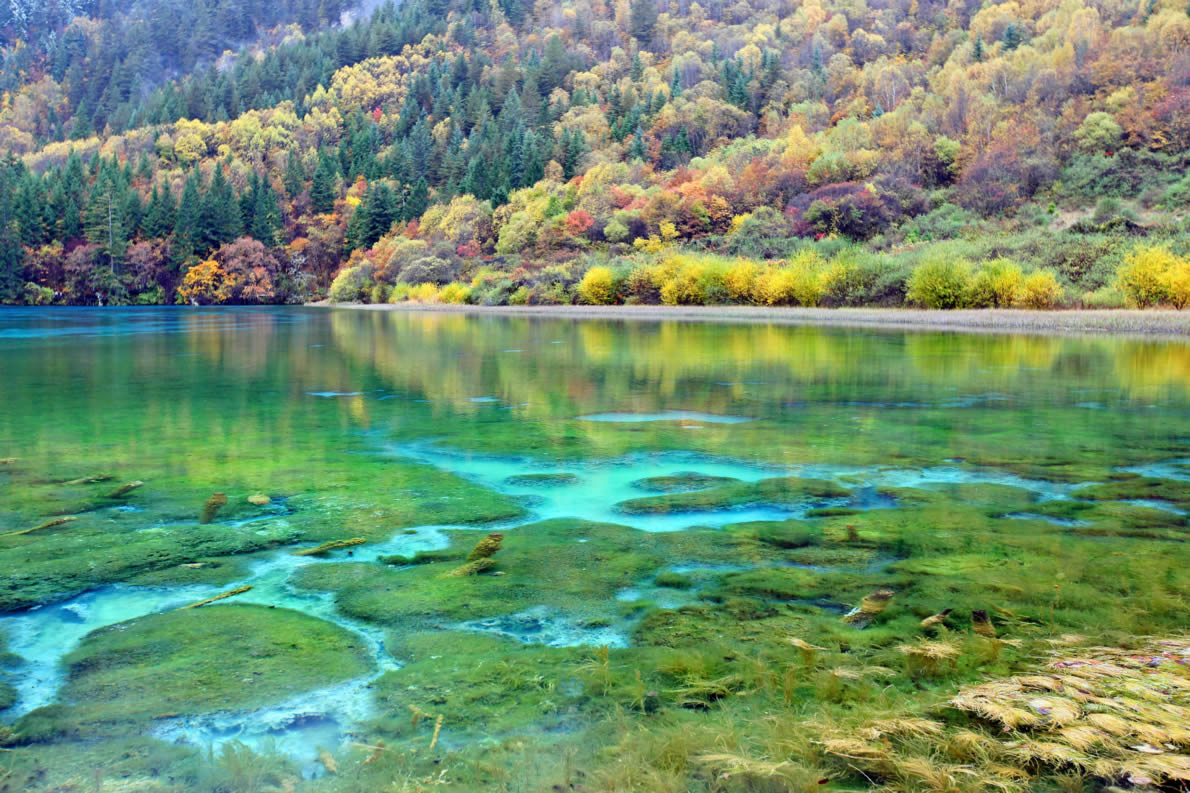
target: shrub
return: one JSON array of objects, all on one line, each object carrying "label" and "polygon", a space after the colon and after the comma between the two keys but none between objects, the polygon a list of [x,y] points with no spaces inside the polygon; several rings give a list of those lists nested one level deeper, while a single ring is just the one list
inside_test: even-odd
[{"label": "shrub", "polygon": [[380,304],[387,303],[391,292],[391,287],[383,283],[378,283],[373,285],[369,293],[369,302],[373,304]]},{"label": "shrub", "polygon": [[333,302],[349,302],[362,301],[369,292],[373,284],[371,277],[371,267],[367,265],[345,267],[336,277],[329,288],[328,297]]},{"label": "shrub", "polygon": [[1167,298],[1167,274],[1172,267],[1179,261],[1166,247],[1149,245],[1136,248],[1127,256],[1118,272],[1117,285],[1131,303],[1138,307],[1143,308],[1157,304]]},{"label": "shrub", "polygon": [[791,294],[798,304],[808,307],[818,306],[827,290],[828,273],[825,262],[816,252],[804,251],[795,256],[789,265]]},{"label": "shrub", "polygon": [[389,296],[388,303],[393,304],[403,302],[408,300],[412,288],[409,284],[401,283],[397,283],[393,288]]},{"label": "shrub", "polygon": [[965,259],[939,258],[928,259],[917,267],[909,278],[906,298],[911,301],[933,309],[950,309],[959,308],[964,305],[968,292],[968,286],[971,276],[971,263]]},{"label": "shrub", "polygon": [[1053,308],[1061,303],[1063,292],[1063,288],[1051,271],[1039,270],[1026,277],[1020,285],[1019,294],[1019,303],[1030,309],[1046,309]]},{"label": "shrub", "polygon": [[422,283],[410,289],[408,297],[409,301],[426,304],[438,302],[438,287],[432,283]]},{"label": "shrub", "polygon": [[636,303],[645,304],[659,304],[661,299],[659,282],[663,282],[664,278],[659,278],[659,268],[655,265],[643,265],[635,268],[630,272],[625,280],[625,288],[631,300]]},{"label": "shrub", "polygon": [[610,242],[614,243],[624,241],[629,235],[629,230],[627,226],[619,221],[614,219],[604,226],[603,233],[604,237]]},{"label": "shrub", "polygon": [[470,287],[463,283],[453,282],[441,287],[438,293],[438,298],[442,303],[451,304],[459,304],[466,303],[471,293]]},{"label": "shrub", "polygon": [[724,273],[717,263],[687,256],[674,256],[661,263],[661,271],[667,275],[661,287],[660,294],[661,301],[667,305],[701,305],[711,302],[723,302],[728,293],[724,278]]},{"label": "shrub", "polygon": [[729,299],[736,302],[751,302],[758,270],[758,266],[752,261],[745,259],[739,259],[729,266],[724,274],[724,285]]},{"label": "shrub", "polygon": [[1116,309],[1126,307],[1126,298],[1122,291],[1115,285],[1107,285],[1096,290],[1085,293],[1082,298],[1082,303],[1086,308],[1097,309]]},{"label": "shrub", "polygon": [[983,263],[970,280],[967,304],[976,307],[1006,308],[1012,306],[1021,296],[1023,277],[1021,267],[1011,260],[1004,258],[996,258]]},{"label": "shrub", "polygon": [[[832,260],[825,275],[826,297],[833,306],[858,306],[889,302],[889,296],[884,288],[893,269],[892,263],[876,255],[857,250],[843,251]],[[892,302],[900,302],[904,292],[902,279],[900,288],[892,298]]]},{"label": "shrub", "polygon": [[788,269],[771,265],[764,268],[757,276],[754,283],[753,299],[756,303],[764,305],[772,305],[787,304],[793,301],[792,275]]},{"label": "shrub", "polygon": [[587,270],[578,286],[578,292],[582,302],[593,305],[609,305],[615,302],[615,278],[611,269],[605,266],[596,266]]},{"label": "shrub", "polygon": [[1182,310],[1190,301],[1190,261],[1183,258],[1177,261],[1168,271],[1166,277],[1166,288],[1168,298],[1177,310]]}]

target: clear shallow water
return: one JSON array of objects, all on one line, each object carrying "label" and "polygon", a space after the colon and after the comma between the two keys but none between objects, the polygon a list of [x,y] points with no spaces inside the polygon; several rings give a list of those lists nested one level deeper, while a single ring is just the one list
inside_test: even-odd
[{"label": "clear shallow water", "polygon": [[[815,508],[889,509],[899,504],[884,488],[908,488],[953,496],[957,505],[984,497],[955,487],[999,485],[1024,493],[1005,518],[1077,529],[1088,521],[1033,513],[1027,504],[1081,499],[1080,490],[1125,472],[1182,483],[1190,480],[1185,450],[1190,433],[1190,357],[1184,344],[1127,340],[969,336],[780,327],[562,321],[297,309],[4,310],[0,315],[0,458],[6,458],[0,532],[24,530],[62,513],[81,516],[77,523],[0,542],[0,578],[35,569],[57,575],[90,552],[102,557],[78,565],[77,579],[39,592],[40,607],[0,616],[17,697],[0,716],[6,722],[58,699],[68,673],[61,662],[90,632],[248,585],[254,589],[231,601],[293,609],[345,627],[364,639],[377,673],[254,707],[162,720],[149,726],[153,735],[203,746],[226,740],[274,741],[307,769],[317,748],[341,743],[378,710],[370,689],[378,676],[402,665],[386,646],[406,629],[345,616],[331,591],[302,590],[294,576],[314,564],[378,564],[379,557],[444,549],[451,530],[514,532],[531,521],[576,519],[654,533],[803,517]],[[227,492],[231,501],[213,526],[251,536],[281,522],[295,533],[281,548],[254,552],[241,574],[216,582],[190,582],[184,569],[139,561],[105,577],[90,572],[121,556],[119,538],[193,534],[198,509],[211,492]],[[847,497],[640,515],[622,512],[620,502],[656,495],[638,484],[644,478],[692,473],[751,483],[774,477],[822,478],[851,491]],[[527,644],[631,646],[634,616],[590,625],[545,601],[505,613],[444,623],[441,630],[502,636]],[[610,602],[652,601],[663,608],[698,602],[698,592],[656,588],[649,575],[607,597]],[[147,484],[120,504],[104,502],[65,482],[95,472]],[[295,547],[363,535],[369,543],[319,559],[291,555]],[[710,566],[674,559],[656,572],[747,570],[752,561]],[[249,493],[264,493],[287,507],[268,520],[243,504]],[[1130,497],[1119,502],[1183,514],[1184,504]],[[520,476],[572,474],[573,480],[525,480]],[[588,541],[580,525],[572,540]]]}]

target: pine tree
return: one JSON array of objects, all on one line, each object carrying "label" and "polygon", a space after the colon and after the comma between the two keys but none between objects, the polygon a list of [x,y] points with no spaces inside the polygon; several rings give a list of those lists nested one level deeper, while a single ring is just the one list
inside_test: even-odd
[{"label": "pine tree", "polygon": [[200,230],[201,210],[201,173],[194,168],[186,180],[176,213],[174,232],[175,238],[174,248],[179,258],[184,260],[195,254],[202,243]]},{"label": "pine tree", "polygon": [[313,176],[310,190],[311,208],[316,214],[326,214],[334,211],[335,193],[334,189],[335,177],[334,167],[328,157],[320,156],[318,165]]},{"label": "pine tree", "polygon": [[654,0],[633,0],[630,7],[628,33],[642,44],[647,46],[653,38],[658,18],[658,11]]},{"label": "pine tree", "polygon": [[288,196],[291,200],[297,197],[303,191],[306,178],[305,171],[296,152],[291,151],[288,155],[286,162],[284,178],[284,185]]},{"label": "pine tree", "polygon": [[171,193],[167,187],[159,187],[155,185],[151,193],[149,203],[141,226],[141,230],[145,237],[151,239],[164,238],[173,232],[176,218],[176,210]]}]

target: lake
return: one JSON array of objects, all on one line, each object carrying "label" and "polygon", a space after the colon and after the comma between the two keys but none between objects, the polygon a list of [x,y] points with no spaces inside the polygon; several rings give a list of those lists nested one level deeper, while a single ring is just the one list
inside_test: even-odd
[{"label": "lake", "polygon": [[[855,706],[912,709],[966,681],[1016,671],[1043,643],[1071,633],[1106,642],[1185,629],[1190,495],[1190,347],[1181,342],[1091,337],[971,335],[749,324],[583,320],[304,308],[5,309],[0,314],[0,724],[16,777],[147,790],[416,790],[450,782],[464,789],[692,789],[699,754],[761,746],[764,719],[845,719]],[[985,611],[1006,643],[964,653],[948,672],[902,672],[901,645],[944,608],[954,636],[968,637]],[[807,655],[830,652],[857,675],[825,674]],[[886,605],[864,598],[879,589],[894,593]]]}]

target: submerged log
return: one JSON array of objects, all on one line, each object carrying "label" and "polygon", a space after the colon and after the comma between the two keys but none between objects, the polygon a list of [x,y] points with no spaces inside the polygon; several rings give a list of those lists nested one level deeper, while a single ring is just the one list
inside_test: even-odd
[{"label": "submerged log", "polygon": [[112,480],[113,476],[106,474],[96,474],[77,478],[62,483],[67,486],[90,484]]},{"label": "submerged log", "polygon": [[293,555],[302,556],[313,556],[344,548],[360,545],[366,542],[366,538],[350,538],[352,539],[335,540],[329,541],[313,548],[299,550],[293,552]]},{"label": "submerged log", "polygon": [[103,497],[110,499],[120,498],[126,495],[130,492],[144,485],[144,481],[136,480],[123,484]]},{"label": "submerged log", "polygon": [[235,596],[251,590],[253,587],[250,585],[245,585],[204,600],[181,607],[176,610],[187,610],[201,607],[211,603]]},{"label": "submerged log", "polygon": [[199,520],[199,524],[207,524],[212,522],[219,511],[226,504],[228,500],[225,494],[221,492],[216,492],[209,497],[205,503],[200,513]]},{"label": "submerged log", "polygon": [[920,626],[923,629],[930,629],[942,624],[952,611],[954,609],[948,608],[936,614],[926,618],[921,621]]},{"label": "submerged log", "polygon": [[31,528],[7,533],[1,536],[19,536],[65,524],[78,520],[76,516],[65,516],[50,520]]},{"label": "submerged log", "polygon": [[895,593],[891,590],[882,589],[873,592],[862,599],[861,604],[843,617],[844,622],[857,628],[867,627],[874,619],[884,611]]}]

